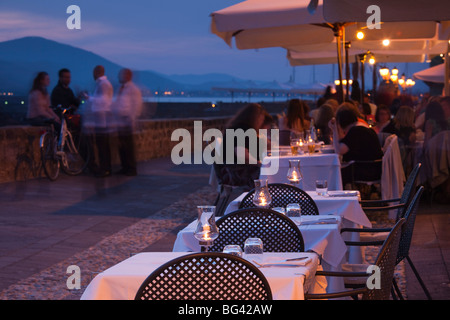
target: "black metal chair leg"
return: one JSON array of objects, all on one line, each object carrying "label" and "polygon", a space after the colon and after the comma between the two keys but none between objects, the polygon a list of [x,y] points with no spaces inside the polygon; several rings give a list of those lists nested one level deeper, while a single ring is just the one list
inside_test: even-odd
[{"label": "black metal chair leg", "polygon": [[393,287],[395,290],[396,295],[400,300],[404,300],[404,298],[397,284],[397,282],[394,276],[393,281]]},{"label": "black metal chair leg", "polygon": [[409,256],[406,256],[406,258],[412,269],[416,277],[420,284],[428,299],[428,300],[432,300],[431,296],[425,285],[422,280],[413,263]]}]

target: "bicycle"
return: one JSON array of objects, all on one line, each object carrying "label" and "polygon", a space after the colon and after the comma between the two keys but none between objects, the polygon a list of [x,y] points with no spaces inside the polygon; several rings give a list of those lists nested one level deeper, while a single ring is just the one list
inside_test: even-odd
[{"label": "bicycle", "polygon": [[56,132],[53,124],[50,125],[50,129],[43,133],[40,139],[40,146],[42,165],[45,175],[52,181],[57,180],[61,168],[66,174],[74,176],[82,173],[89,163],[90,155],[90,150],[85,140],[81,134],[77,142],[75,140],[67,125],[67,113],[72,108],[62,108],[58,105],[57,109],[61,110],[61,127],[60,132]]}]

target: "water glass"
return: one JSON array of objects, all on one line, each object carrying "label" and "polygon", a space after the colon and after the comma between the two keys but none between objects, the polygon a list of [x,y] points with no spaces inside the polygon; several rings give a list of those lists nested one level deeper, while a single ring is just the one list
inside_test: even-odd
[{"label": "water glass", "polygon": [[262,262],[263,250],[263,243],[261,239],[259,238],[249,238],[245,241],[244,248],[245,258],[248,260],[254,260],[258,262]]},{"label": "water glass", "polygon": [[226,245],[223,250],[223,253],[226,253],[240,257],[242,257],[243,256],[243,252],[240,246],[238,245]]},{"label": "water glass", "polygon": [[316,193],[321,196],[326,196],[327,194],[328,189],[327,184],[327,180],[316,180]]},{"label": "water glass", "polygon": [[300,217],[301,215],[301,208],[299,203],[290,203],[292,204],[288,204],[286,208],[286,216],[289,217]]}]

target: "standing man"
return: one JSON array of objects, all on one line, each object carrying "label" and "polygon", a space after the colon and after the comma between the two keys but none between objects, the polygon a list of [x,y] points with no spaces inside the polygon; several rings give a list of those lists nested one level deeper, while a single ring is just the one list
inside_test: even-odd
[{"label": "standing man", "polygon": [[[84,121],[86,128],[93,136],[93,143],[96,145],[98,154],[98,166],[97,168],[90,166],[97,177],[106,177],[111,175],[111,159],[110,142],[111,120],[111,107],[113,95],[113,87],[105,75],[105,70],[103,66],[99,65],[94,68],[93,73],[94,80],[96,81],[96,86],[92,96],[86,96],[88,103],[87,110],[85,110],[85,121]],[[95,153],[92,147],[92,154],[96,154]]]},{"label": "standing man", "polygon": [[58,83],[54,88],[51,95],[51,102],[52,106],[56,107],[56,106],[60,105],[64,108],[72,107],[76,110],[80,105],[80,101],[74,94],[72,90],[69,86],[71,82],[71,75],[70,70],[64,68],[59,71],[58,76],[59,74],[59,79]]},{"label": "standing man", "polygon": [[119,173],[129,176],[133,176],[137,175],[137,165],[135,147],[133,136],[134,131],[136,127],[136,122],[142,111],[142,95],[140,90],[132,81],[133,72],[129,69],[122,69],[119,73],[119,81],[121,85],[115,102],[112,109],[118,132],[118,149],[122,168]]}]

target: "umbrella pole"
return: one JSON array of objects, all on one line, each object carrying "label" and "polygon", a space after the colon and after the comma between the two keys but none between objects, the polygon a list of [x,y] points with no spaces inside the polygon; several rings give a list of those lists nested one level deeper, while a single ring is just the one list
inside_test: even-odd
[{"label": "umbrella pole", "polygon": [[346,73],[346,100],[349,100],[350,84],[350,73],[349,60],[348,53],[349,55],[350,42],[345,42],[345,55]]},{"label": "umbrella pole", "polygon": [[450,67],[450,61],[449,57],[450,51],[450,39],[447,43],[447,50],[444,63],[445,63],[445,77],[444,82],[445,80],[444,87],[444,95],[446,96],[450,96],[449,75],[450,71],[449,69]]},{"label": "umbrella pole", "polygon": [[343,103],[343,92],[342,79],[343,81],[342,72],[342,54],[341,50],[342,30],[342,26],[338,25],[335,25],[333,29],[333,30],[335,34],[337,46],[337,59],[339,80],[339,84],[337,92],[338,96],[339,103]]}]

